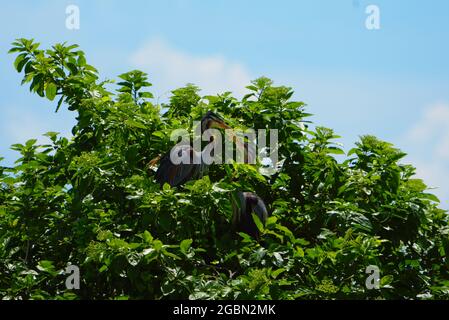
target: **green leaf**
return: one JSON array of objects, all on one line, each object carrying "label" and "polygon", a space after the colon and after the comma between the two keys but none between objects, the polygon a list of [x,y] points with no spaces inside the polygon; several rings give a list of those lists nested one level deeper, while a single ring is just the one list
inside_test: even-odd
[{"label": "green leaf", "polygon": [[102,265],[104,266],[100,267],[99,272],[102,273],[108,270],[110,268],[106,265]]},{"label": "green leaf", "polygon": [[84,54],[80,54],[77,61],[78,65],[82,67],[86,65],[86,60]]},{"label": "green leaf", "polygon": [[252,213],[252,216],[255,223],[259,231],[262,232],[264,231],[264,227],[263,224],[258,216],[254,213]]},{"label": "green leaf", "polygon": [[165,139],[166,135],[164,132],[160,131],[155,131],[151,133],[153,134],[152,135],[163,139],[164,137]]},{"label": "green leaf", "polygon": [[130,119],[126,120],[125,119],[125,124],[131,127],[142,129],[147,129],[147,127],[143,124],[134,120]]},{"label": "green leaf", "polygon": [[180,247],[181,252],[186,253],[187,253],[193,241],[192,239],[186,239],[181,242]]},{"label": "green leaf", "polygon": [[272,225],[275,225],[278,219],[276,218],[278,217],[272,216],[271,216],[267,218],[266,222],[266,226],[268,227]]},{"label": "green leaf", "polygon": [[23,53],[19,55],[18,55],[14,62],[14,67],[16,68],[17,72],[21,72],[23,68],[23,67],[29,60],[27,57],[27,53]]},{"label": "green leaf", "polygon": [[419,196],[419,198],[433,201],[433,202],[440,203],[440,201],[438,197],[432,194],[428,193],[421,193]]},{"label": "green leaf", "polygon": [[182,258],[164,249],[162,251],[163,255],[170,257],[176,260],[182,260]]},{"label": "green leaf", "polygon": [[53,261],[45,260],[43,260],[38,263],[37,268],[38,270],[52,274],[56,273],[55,272],[55,268],[53,264]]},{"label": "green leaf", "polygon": [[[51,83],[47,83],[46,88],[46,97],[51,101],[53,101],[55,97],[57,92],[57,88],[56,84],[49,82]],[[58,102],[58,109],[60,105]]]},{"label": "green leaf", "polygon": [[350,156],[358,151],[358,148],[353,148],[349,150],[347,154],[349,156]]},{"label": "green leaf", "polygon": [[73,63],[67,63],[66,65],[67,67],[70,71],[72,75],[76,75],[78,73],[78,69],[76,65]]},{"label": "green leaf", "polygon": [[293,241],[294,240],[294,236],[292,232],[286,227],[278,224],[277,226],[276,224],[276,229],[280,230],[281,231]]},{"label": "green leaf", "polygon": [[17,52],[23,51],[23,48],[21,47],[15,47],[11,48],[8,52],[9,54]]},{"label": "green leaf", "polygon": [[49,138],[54,142],[57,140],[57,135],[58,137],[59,132],[55,132],[51,131],[46,133],[42,136],[45,136]]},{"label": "green leaf", "polygon": [[142,98],[146,98],[150,99],[154,98],[153,94],[149,92],[139,92],[139,97]]},{"label": "green leaf", "polygon": [[37,140],[38,139],[30,139],[26,141],[25,146],[28,148],[30,148],[36,144]]},{"label": "green leaf", "polygon": [[395,278],[391,275],[387,275],[383,277],[380,280],[380,286],[383,287],[391,284],[394,279]]},{"label": "green leaf", "polygon": [[276,278],[282,273],[286,271],[286,269],[284,268],[280,268],[271,272],[271,276],[274,278]]},{"label": "green leaf", "polygon": [[296,248],[296,252],[295,254],[301,258],[305,257],[304,256],[304,252],[303,249],[297,246]]},{"label": "green leaf", "polygon": [[64,98],[64,96],[61,96],[61,97],[58,102],[57,105],[55,112],[56,113],[58,112],[63,102]]},{"label": "green leaf", "polygon": [[345,153],[342,149],[334,147],[330,147],[325,149],[325,152],[329,154],[344,155]]}]

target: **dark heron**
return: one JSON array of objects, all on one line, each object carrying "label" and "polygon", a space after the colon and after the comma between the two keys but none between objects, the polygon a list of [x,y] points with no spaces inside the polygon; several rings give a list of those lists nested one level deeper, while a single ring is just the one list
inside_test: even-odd
[{"label": "dark heron", "polygon": [[253,193],[249,192],[238,192],[236,195],[236,199],[232,202],[233,206],[233,224],[237,232],[243,232],[249,235],[258,240],[260,235],[259,231],[255,223],[253,218],[252,213],[255,213],[264,225],[268,217],[268,212],[265,205],[263,201],[260,197]]},{"label": "dark heron", "polygon": [[[159,161],[160,163],[155,176],[158,183],[162,186],[167,183],[171,186],[178,186],[190,180],[198,179],[202,177],[208,166],[203,162],[203,158],[201,152],[196,151],[191,145],[179,145],[181,146],[176,146],[169,152],[164,155],[160,158],[153,159],[150,163],[150,166],[154,165]],[[214,128],[225,129],[230,129],[230,128],[221,117],[210,111],[208,111],[202,119],[201,122],[201,133],[204,133],[206,130]],[[190,157],[190,162],[186,164],[187,163],[174,164],[171,160],[169,155],[173,152],[180,156],[184,155]]]}]

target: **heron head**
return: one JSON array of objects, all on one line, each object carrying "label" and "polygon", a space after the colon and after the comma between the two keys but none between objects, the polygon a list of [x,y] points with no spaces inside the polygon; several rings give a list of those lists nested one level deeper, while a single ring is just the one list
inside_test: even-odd
[{"label": "heron head", "polygon": [[203,131],[212,128],[226,129],[230,129],[231,127],[227,125],[221,117],[211,111],[208,111],[203,118],[201,122],[202,127]]},{"label": "heron head", "polygon": [[[242,139],[238,139],[236,133],[231,130],[225,133],[231,141],[235,142],[237,150],[242,150],[244,155],[244,163],[251,163],[251,164],[255,163],[255,151],[252,145],[247,142],[242,141]],[[201,132],[204,133],[208,129],[214,128],[223,129],[233,129],[224,122],[223,118],[209,110],[202,119],[201,124]],[[210,139],[213,140],[213,138]]]}]

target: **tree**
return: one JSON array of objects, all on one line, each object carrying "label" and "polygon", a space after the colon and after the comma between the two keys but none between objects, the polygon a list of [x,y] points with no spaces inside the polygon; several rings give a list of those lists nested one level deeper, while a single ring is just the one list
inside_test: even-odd
[{"label": "tree", "polygon": [[[168,104],[156,105],[147,89],[151,85],[146,74],[136,70],[120,75],[117,90],[111,93],[111,81],[99,82],[97,70],[86,62],[85,54],[75,45],[58,44],[45,51],[34,40],[17,39],[10,52],[18,54],[14,65],[31,91],[52,101],[57,98],[56,110],[64,106],[77,114],[72,140],[53,132],[46,133],[52,143],[37,146],[35,139],[11,147],[21,154],[13,167],[0,167],[0,297],[30,299],[150,299],[173,298],[209,299],[286,299],[447,298],[449,293],[448,259],[449,247],[448,213],[438,207],[438,199],[427,191],[426,184],[414,177],[415,167],[398,162],[406,155],[388,143],[371,136],[363,136],[341,163],[334,156],[345,154],[335,141],[338,137],[331,129],[320,127],[310,129],[304,102],[291,101],[293,89],[283,86],[275,86],[271,80],[263,77],[255,80],[246,88],[251,92],[239,101],[229,92],[214,96],[199,96],[199,88],[191,85],[175,90]],[[261,165],[229,164],[212,166],[207,176],[179,187],[159,186],[147,166],[150,160],[171,148],[170,133],[173,129],[188,127],[208,110],[223,115],[232,127],[279,129],[279,155],[282,165],[275,175],[265,175]],[[272,214],[265,226],[259,225],[262,240],[258,242],[247,235],[231,233],[231,193],[242,190],[255,192],[265,201]],[[67,288],[65,271],[69,265],[79,266],[80,289]],[[368,266],[378,266],[380,274],[379,290],[365,287]]]}]

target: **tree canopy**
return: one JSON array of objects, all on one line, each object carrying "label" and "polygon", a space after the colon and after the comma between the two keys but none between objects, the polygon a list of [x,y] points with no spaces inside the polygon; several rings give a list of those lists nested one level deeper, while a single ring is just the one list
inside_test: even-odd
[{"label": "tree canopy", "polygon": [[[16,55],[14,66],[33,93],[56,103],[55,108],[66,107],[77,114],[72,139],[51,131],[45,134],[51,142],[40,146],[35,139],[11,147],[21,155],[12,167],[0,166],[0,297],[7,299],[151,299],[174,298],[207,299],[432,299],[449,297],[449,229],[447,213],[438,207],[438,199],[428,191],[423,181],[415,177],[415,167],[401,162],[405,154],[392,145],[373,136],[363,136],[346,155],[338,143],[338,136],[330,129],[311,125],[305,103],[292,100],[292,88],[274,85],[270,78],[260,77],[247,86],[249,94],[238,100],[229,92],[212,96],[201,96],[199,88],[191,84],[173,91],[169,102],[158,104],[149,90],[151,85],[145,72],[136,70],[120,75],[118,82],[100,81],[97,70],[87,63],[85,55],[76,45],[58,44],[44,51],[34,40],[17,39],[10,51]],[[187,128],[209,110],[221,115],[233,128],[279,129],[279,167],[275,174],[266,176],[261,163],[254,165],[232,163],[211,166],[207,176],[178,187],[159,186],[147,165],[151,159],[170,150],[173,145],[169,138],[173,129]],[[264,200],[271,214],[265,225],[259,225],[262,240],[258,241],[243,233],[237,234],[231,230],[231,195],[237,191],[253,191]],[[79,291],[66,288],[67,265],[79,266],[81,283]],[[368,289],[366,283],[368,266],[378,266],[380,273],[379,289]],[[336,155],[345,159],[337,162]]]}]

